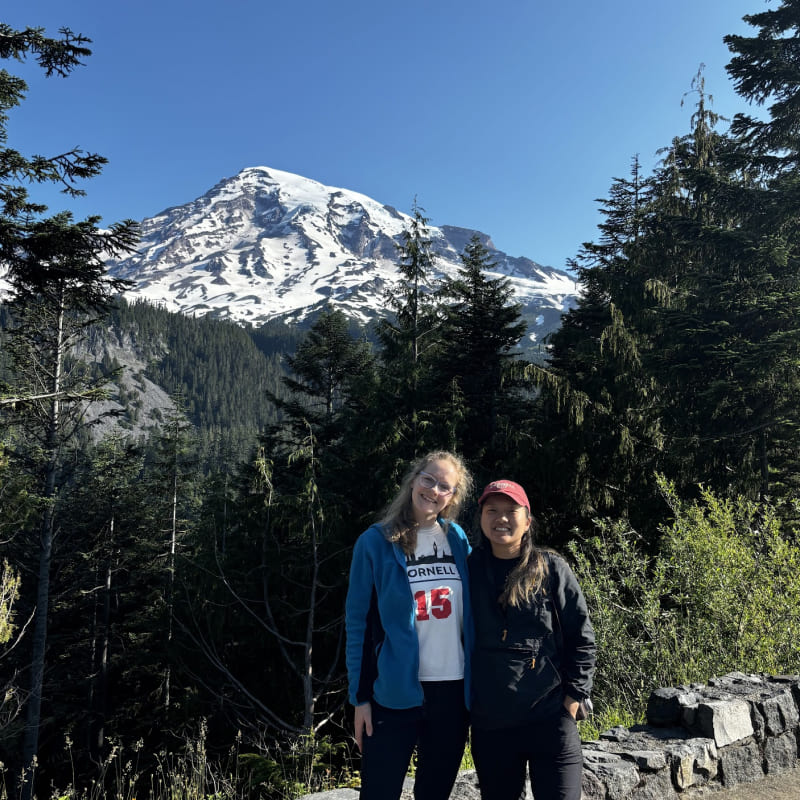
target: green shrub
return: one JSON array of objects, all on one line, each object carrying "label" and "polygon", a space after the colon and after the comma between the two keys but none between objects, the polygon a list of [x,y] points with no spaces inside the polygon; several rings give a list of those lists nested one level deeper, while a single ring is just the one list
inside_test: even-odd
[{"label": "green shrub", "polygon": [[19,595],[20,577],[12,570],[7,561],[3,561],[0,571],[0,644],[6,644],[11,638],[14,631],[14,615],[13,606]]},{"label": "green shrub", "polygon": [[588,603],[598,642],[598,663],[595,684],[596,708],[641,719],[648,695],[654,688],[703,681],[733,671],[770,673],[797,672],[800,657],[800,552],[793,536],[786,532],[774,506],[754,504],[742,498],[727,501],[703,489],[699,502],[685,503],[675,496],[674,487],[662,479],[659,486],[673,514],[673,523],[660,526],[660,540],[655,554],[649,554],[641,537],[624,521],[597,520],[594,536],[570,546],[575,569]]},{"label": "green shrub", "polygon": [[785,533],[775,508],[767,504],[759,505],[743,499],[723,500],[704,490],[700,502],[686,506],[679,503],[671,486],[664,484],[665,495],[675,514],[675,522],[663,530],[662,551],[669,578],[669,610],[680,622],[680,650],[694,666],[692,679],[701,680],[735,670],[774,674],[797,671],[800,659],[800,551],[793,535]]}]

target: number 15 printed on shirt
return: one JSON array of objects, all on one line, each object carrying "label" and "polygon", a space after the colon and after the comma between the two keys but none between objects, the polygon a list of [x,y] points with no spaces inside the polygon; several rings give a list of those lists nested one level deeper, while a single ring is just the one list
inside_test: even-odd
[{"label": "number 15 printed on shirt", "polygon": [[450,600],[451,590],[448,586],[424,591],[419,591],[415,592],[414,597],[416,604],[416,619],[419,621],[429,620],[431,615],[436,619],[446,619],[452,612],[452,606]]}]

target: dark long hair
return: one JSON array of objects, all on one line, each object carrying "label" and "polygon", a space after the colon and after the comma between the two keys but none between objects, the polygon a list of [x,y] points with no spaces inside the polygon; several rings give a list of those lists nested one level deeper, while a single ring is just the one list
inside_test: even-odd
[{"label": "dark long hair", "polygon": [[[537,547],[534,542],[537,528],[536,520],[527,511],[530,524],[528,530],[524,533],[520,542],[520,553],[519,560],[507,577],[504,588],[498,599],[503,606],[510,606],[519,608],[530,604],[539,592],[546,593],[546,583],[549,572],[548,563],[544,550]],[[480,516],[483,512],[481,507],[478,512],[478,528],[481,532],[484,547],[491,547],[490,543],[483,533],[480,524]]]}]

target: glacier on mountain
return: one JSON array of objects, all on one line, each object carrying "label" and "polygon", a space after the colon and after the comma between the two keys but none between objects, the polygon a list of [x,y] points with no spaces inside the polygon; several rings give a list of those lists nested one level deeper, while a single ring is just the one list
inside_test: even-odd
[{"label": "glacier on mountain", "polygon": [[[298,323],[330,304],[364,323],[385,311],[384,291],[397,281],[397,244],[412,218],[357,192],[326,186],[310,179],[267,167],[250,167],[220,182],[203,196],[144,220],[139,249],[128,258],[108,261],[111,274],[134,281],[128,299],[141,298],[181,313],[214,316],[257,325],[274,318]],[[507,276],[532,325],[539,316],[547,330],[558,326],[561,314],[575,302],[578,287],[570,273],[540,265],[528,258],[513,258],[495,248],[487,235],[478,233],[497,265],[491,276]],[[447,225],[428,227],[436,257],[434,280],[454,275],[461,264],[459,254],[476,231]]]}]

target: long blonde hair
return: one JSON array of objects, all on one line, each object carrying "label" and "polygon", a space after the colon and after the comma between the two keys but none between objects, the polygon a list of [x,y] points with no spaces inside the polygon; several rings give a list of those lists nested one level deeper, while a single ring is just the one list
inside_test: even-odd
[{"label": "long blonde hair", "polygon": [[433,451],[419,459],[403,477],[397,494],[387,507],[380,522],[384,530],[384,534],[389,541],[398,543],[408,556],[415,551],[418,525],[413,516],[412,497],[412,484],[417,477],[431,462],[440,460],[449,462],[454,468],[458,476],[450,500],[440,513],[440,517],[455,520],[466,498],[472,493],[472,478],[464,462],[459,456],[447,451]]}]

